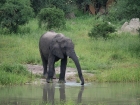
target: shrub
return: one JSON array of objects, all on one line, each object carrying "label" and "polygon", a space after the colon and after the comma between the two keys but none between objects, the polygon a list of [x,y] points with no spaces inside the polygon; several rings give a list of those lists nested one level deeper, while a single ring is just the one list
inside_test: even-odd
[{"label": "shrub", "polygon": [[40,28],[43,24],[46,28],[50,29],[55,28],[60,28],[64,27],[66,22],[65,21],[64,13],[61,9],[51,8],[45,8],[41,9],[41,10],[38,15],[39,23]]},{"label": "shrub", "polygon": [[0,24],[2,29],[6,29],[5,28],[9,30],[11,34],[11,32],[17,32],[18,26],[21,25],[22,25],[29,21],[30,17],[34,16],[33,15],[33,12],[31,7],[30,6],[30,1],[28,0],[7,0],[4,2],[0,2]]},{"label": "shrub", "polygon": [[100,37],[104,37],[102,38],[107,39],[109,37],[109,33],[111,33],[115,32],[115,27],[109,24],[107,23],[109,22],[101,22],[103,23],[99,23],[95,25],[94,25],[91,31],[91,32],[88,33],[89,37],[93,38],[97,38],[96,39]]}]

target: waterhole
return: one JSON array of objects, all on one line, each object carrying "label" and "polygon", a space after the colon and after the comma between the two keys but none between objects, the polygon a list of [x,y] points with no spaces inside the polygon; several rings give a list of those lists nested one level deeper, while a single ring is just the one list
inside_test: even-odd
[{"label": "waterhole", "polygon": [[81,84],[79,83],[68,82],[64,84],[54,83],[52,83],[48,84],[48,83],[41,85],[31,85],[13,86],[1,87],[0,90],[0,105],[46,105],[48,102],[49,104],[50,105],[61,105],[61,103],[68,103],[73,102],[69,105],[77,104],[84,105],[140,105],[140,83],[90,83],[86,84],[83,86],[79,85]]}]

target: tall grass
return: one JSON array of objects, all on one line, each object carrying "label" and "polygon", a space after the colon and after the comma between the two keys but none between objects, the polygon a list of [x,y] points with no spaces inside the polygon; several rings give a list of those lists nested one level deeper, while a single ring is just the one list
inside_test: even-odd
[{"label": "tall grass", "polygon": [[[93,16],[82,16],[84,17],[79,17],[74,19],[68,20],[67,20],[66,24],[66,28],[61,30],[53,30],[60,33],[62,33],[66,36],[72,39],[75,45],[75,50],[80,62],[82,69],[84,69],[90,71],[95,70],[104,71],[103,73],[113,73],[109,75],[115,75],[116,70],[117,71],[121,72],[120,73],[124,71],[130,71],[132,70],[124,67],[130,66],[129,67],[136,65],[138,65],[139,66],[133,68],[133,71],[137,71],[138,74],[140,75],[138,71],[140,69],[140,40],[137,35],[132,35],[123,33],[119,34],[116,34],[118,33],[112,35],[113,37],[107,40],[102,39],[94,40],[90,39],[88,36],[89,31],[92,29],[93,24],[100,22],[100,20],[96,20]],[[21,26],[18,34],[0,34],[0,64],[10,64],[41,64],[41,61],[39,52],[38,47],[38,43],[40,36],[46,32],[48,30],[38,28],[38,23],[36,19],[34,19],[24,26]],[[70,58],[68,61],[68,66],[73,67],[75,67],[74,63]],[[98,77],[103,78],[104,78],[104,74],[103,76],[102,73]],[[59,67],[59,62],[55,65]],[[3,69],[0,69],[0,73],[1,71],[3,74]],[[127,72],[131,75],[133,73],[129,72]],[[109,81],[109,79],[105,79],[105,81]],[[132,79],[128,81],[134,81]],[[121,76],[123,75],[119,75],[117,76]]]},{"label": "tall grass", "polygon": [[27,82],[30,82],[32,78],[32,76],[27,69],[27,67],[26,69],[23,65],[19,64],[1,64],[0,67],[0,75],[1,73],[0,80],[0,85],[11,85],[15,84],[13,85],[18,84],[23,84]]}]

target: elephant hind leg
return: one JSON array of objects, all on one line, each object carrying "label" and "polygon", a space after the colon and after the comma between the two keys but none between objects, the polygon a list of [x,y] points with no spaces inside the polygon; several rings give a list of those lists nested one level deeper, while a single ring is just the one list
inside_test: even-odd
[{"label": "elephant hind leg", "polygon": [[47,70],[48,60],[46,60],[44,56],[41,54],[41,57],[43,65],[43,74],[46,79],[48,74]]}]

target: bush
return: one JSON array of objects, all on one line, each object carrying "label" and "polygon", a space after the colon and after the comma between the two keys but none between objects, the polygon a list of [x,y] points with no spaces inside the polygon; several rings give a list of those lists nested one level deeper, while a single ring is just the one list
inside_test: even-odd
[{"label": "bush", "polygon": [[64,27],[66,22],[65,21],[64,13],[61,9],[51,8],[45,8],[41,9],[41,10],[38,15],[39,23],[40,28],[43,24],[46,28],[50,29],[55,28],[60,28]]},{"label": "bush", "polygon": [[105,39],[107,39],[109,37],[109,33],[111,33],[115,32],[115,27],[109,24],[107,23],[109,22],[101,22],[103,23],[99,23],[95,25],[94,25],[91,31],[91,32],[88,33],[89,37],[97,39],[97,38],[102,37]]},{"label": "bush", "polygon": [[2,29],[6,29],[5,28],[9,30],[11,34],[13,32],[15,32],[16,34],[19,25],[22,25],[29,21],[30,17],[34,16],[33,15],[33,11],[31,7],[30,6],[30,1],[28,0],[8,0],[1,2],[0,3],[0,24]]},{"label": "bush", "polygon": [[39,27],[43,26],[44,25],[47,29],[58,28],[64,27],[66,22],[65,23],[64,13],[61,9],[51,8],[45,8],[41,9],[41,10],[38,15],[39,23]]}]

